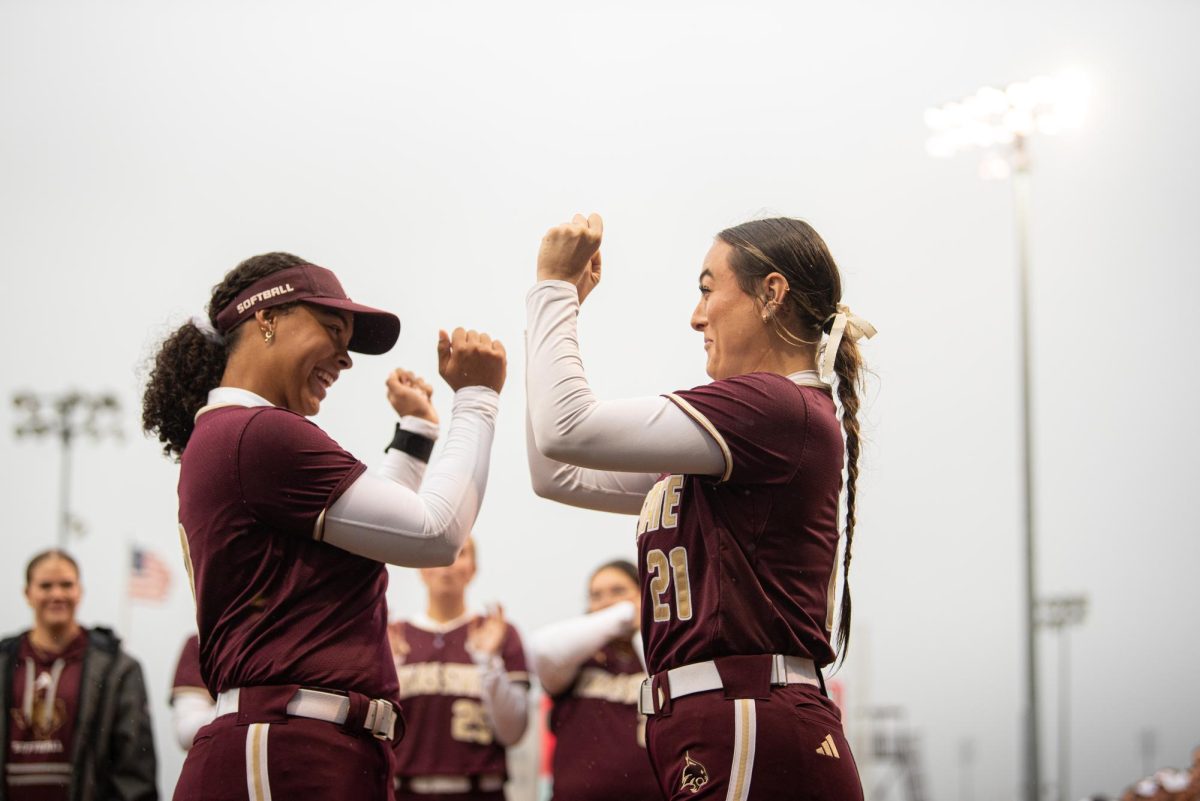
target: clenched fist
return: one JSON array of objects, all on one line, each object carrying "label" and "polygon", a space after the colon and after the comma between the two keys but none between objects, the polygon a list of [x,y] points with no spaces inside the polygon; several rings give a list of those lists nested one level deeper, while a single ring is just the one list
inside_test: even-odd
[{"label": "clenched fist", "polygon": [[467,386],[486,386],[500,393],[506,379],[506,351],[500,340],[492,340],[487,334],[458,327],[450,334],[439,330],[438,353],[439,373],[454,391]]},{"label": "clenched fist", "polygon": [[439,422],[438,416],[431,402],[433,388],[424,380],[410,371],[396,368],[386,380],[388,401],[399,416],[413,416],[425,419],[435,424]]},{"label": "clenched fist", "polygon": [[594,213],[586,218],[577,213],[572,221],[551,228],[543,238],[538,254],[537,275],[538,280],[562,280],[575,284],[581,303],[600,281],[601,273],[601,260],[600,247],[603,234],[603,221],[599,215]]}]

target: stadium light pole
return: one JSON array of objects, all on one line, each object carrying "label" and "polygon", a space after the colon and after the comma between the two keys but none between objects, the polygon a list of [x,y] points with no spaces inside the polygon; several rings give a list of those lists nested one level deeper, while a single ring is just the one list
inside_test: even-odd
[{"label": "stadium light pole", "polygon": [[1070,678],[1068,629],[1082,623],[1086,616],[1088,604],[1087,596],[1073,596],[1060,596],[1044,599],[1041,605],[1041,625],[1055,632],[1058,642],[1059,679],[1058,684],[1058,771],[1057,792],[1058,801],[1069,801],[1070,747]]},{"label": "stadium light pole", "polygon": [[20,418],[14,427],[14,434],[19,438],[57,437],[60,448],[60,465],[57,544],[60,549],[66,546],[71,524],[70,502],[72,447],[81,434],[97,441],[108,436],[119,440],[123,436],[119,426],[120,402],[113,393],[91,394],[75,391],[69,391],[64,393],[40,395],[32,392],[19,392],[12,397],[13,407]]},{"label": "stadium light pole", "polygon": [[1023,483],[1022,487],[1024,580],[1025,653],[1024,778],[1026,801],[1040,801],[1042,785],[1038,717],[1036,560],[1035,555],[1036,508],[1030,317],[1029,213],[1030,207],[1030,161],[1028,140],[1034,133],[1055,134],[1081,126],[1089,92],[1087,81],[1076,71],[1056,77],[1043,76],[1001,88],[986,86],[965,99],[925,110],[925,122],[932,132],[926,147],[930,156],[949,157],[958,152],[979,148],[985,150],[979,171],[984,179],[1012,179],[1017,251]]}]

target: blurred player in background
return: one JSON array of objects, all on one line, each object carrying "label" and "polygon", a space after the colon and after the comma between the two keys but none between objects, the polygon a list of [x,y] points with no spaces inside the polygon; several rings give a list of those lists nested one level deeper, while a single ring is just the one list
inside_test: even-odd
[{"label": "blurred player in background", "polygon": [[543,627],[531,637],[530,649],[534,670],[545,691],[553,698],[549,727],[556,739],[553,762],[553,798],[559,801],[658,801],[661,796],[644,746],[644,717],[637,711],[639,689],[646,676],[638,650],[638,575],[636,565],[622,559],[599,566],[588,581],[588,614]]},{"label": "blurred player in background", "polygon": [[0,763],[4,783],[0,797],[6,801],[147,801],[158,799],[155,753],[143,674],[140,665],[120,648],[120,641],[108,628],[84,628],[76,621],[76,608],[83,594],[76,560],[61,550],[51,550],[35,555],[26,568],[25,596],[34,616],[32,629],[0,642]]},{"label": "blurred player in background", "polygon": [[204,684],[200,671],[198,635],[193,634],[184,643],[176,665],[169,702],[172,712],[173,730],[179,745],[185,751],[190,749],[198,730],[212,721],[215,714],[215,701]]},{"label": "blurred player in background", "polygon": [[401,687],[401,703],[409,726],[420,735],[404,739],[395,746],[397,799],[435,798],[444,801],[503,801],[506,776],[506,748],[519,742],[527,727],[529,679],[522,642],[515,628],[506,622],[498,604],[481,616],[467,611],[465,592],[477,570],[475,539],[470,539],[451,566],[421,569],[420,574],[429,594],[426,614],[393,623],[388,629]]},{"label": "blurred player in background", "polygon": [[[793,219],[757,220],[720,232],[704,260],[691,327],[701,334],[711,383],[691,390],[640,399],[600,402],[591,391],[580,359],[576,326],[579,306],[600,280],[602,221],[577,215],[573,222],[554,227],[543,238],[538,258],[538,283],[527,295],[527,387],[531,476],[538,494],[578,506],[639,515],[637,529],[642,588],[641,627],[650,674],[640,705],[648,715],[647,746],[663,794],[670,799],[861,799],[862,790],[836,705],[827,697],[819,669],[835,659],[833,631],[843,464],[847,469],[844,570],[848,571],[855,520],[859,443],[857,388],[863,372],[856,340],[875,331],[841,304],[841,278],[826,245],[809,225]],[[845,584],[837,639],[844,654],[850,627],[850,596]],[[831,385],[835,378],[846,434],[843,442]],[[650,365],[675,355],[650,352]]]},{"label": "blurred player in background", "polygon": [[[179,487],[181,540],[196,599],[201,676],[217,700],[216,719],[197,733],[174,793],[181,800],[316,798],[367,801],[391,798],[391,741],[402,733],[397,680],[386,638],[386,563],[415,566],[451,564],[468,535],[484,493],[499,390],[505,381],[504,347],[484,335],[461,330],[438,335],[439,370],[455,393],[448,443],[424,475],[437,425],[423,420],[415,431],[403,419],[376,475],[310,421],[341,372],[352,367],[350,352],[380,354],[392,348],[400,329],[395,315],[350,301],[333,272],[283,252],[246,259],[214,287],[207,314],[184,325],[162,343],[144,395],[143,427],[159,437],[167,454],[181,458]],[[430,389],[392,373],[388,379],[388,398],[429,398]]]}]

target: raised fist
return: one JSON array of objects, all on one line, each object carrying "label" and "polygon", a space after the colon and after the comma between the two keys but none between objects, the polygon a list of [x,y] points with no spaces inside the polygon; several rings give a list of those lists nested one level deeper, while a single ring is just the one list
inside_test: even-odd
[{"label": "raised fist", "polygon": [[492,340],[487,334],[458,327],[450,334],[439,330],[438,353],[439,373],[454,391],[467,386],[486,386],[500,393],[506,379],[506,351],[500,340]]},{"label": "raised fist", "polygon": [[538,255],[537,277],[539,281],[548,280],[562,280],[575,284],[581,304],[599,282],[601,275],[601,260],[600,247],[603,234],[603,222],[600,216],[594,213],[586,218],[577,213],[572,221],[551,228],[543,238]]},{"label": "raised fist", "polygon": [[387,397],[389,402],[399,416],[413,416],[425,419],[435,424],[439,422],[438,416],[431,402],[433,388],[424,380],[410,371],[396,368],[387,378]]}]

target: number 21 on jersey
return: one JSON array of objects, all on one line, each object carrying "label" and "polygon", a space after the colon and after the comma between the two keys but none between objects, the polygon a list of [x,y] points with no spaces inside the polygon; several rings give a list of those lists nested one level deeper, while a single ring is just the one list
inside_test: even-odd
[{"label": "number 21 on jersey", "polygon": [[659,549],[649,550],[646,555],[646,571],[650,578],[650,591],[653,603],[653,617],[656,622],[666,622],[672,620],[672,610],[670,605],[663,601],[663,596],[670,588],[673,581],[675,586],[674,595],[675,606],[674,618],[681,621],[689,621],[692,617],[692,605],[686,548],[681,546],[671,549],[668,554]]}]

